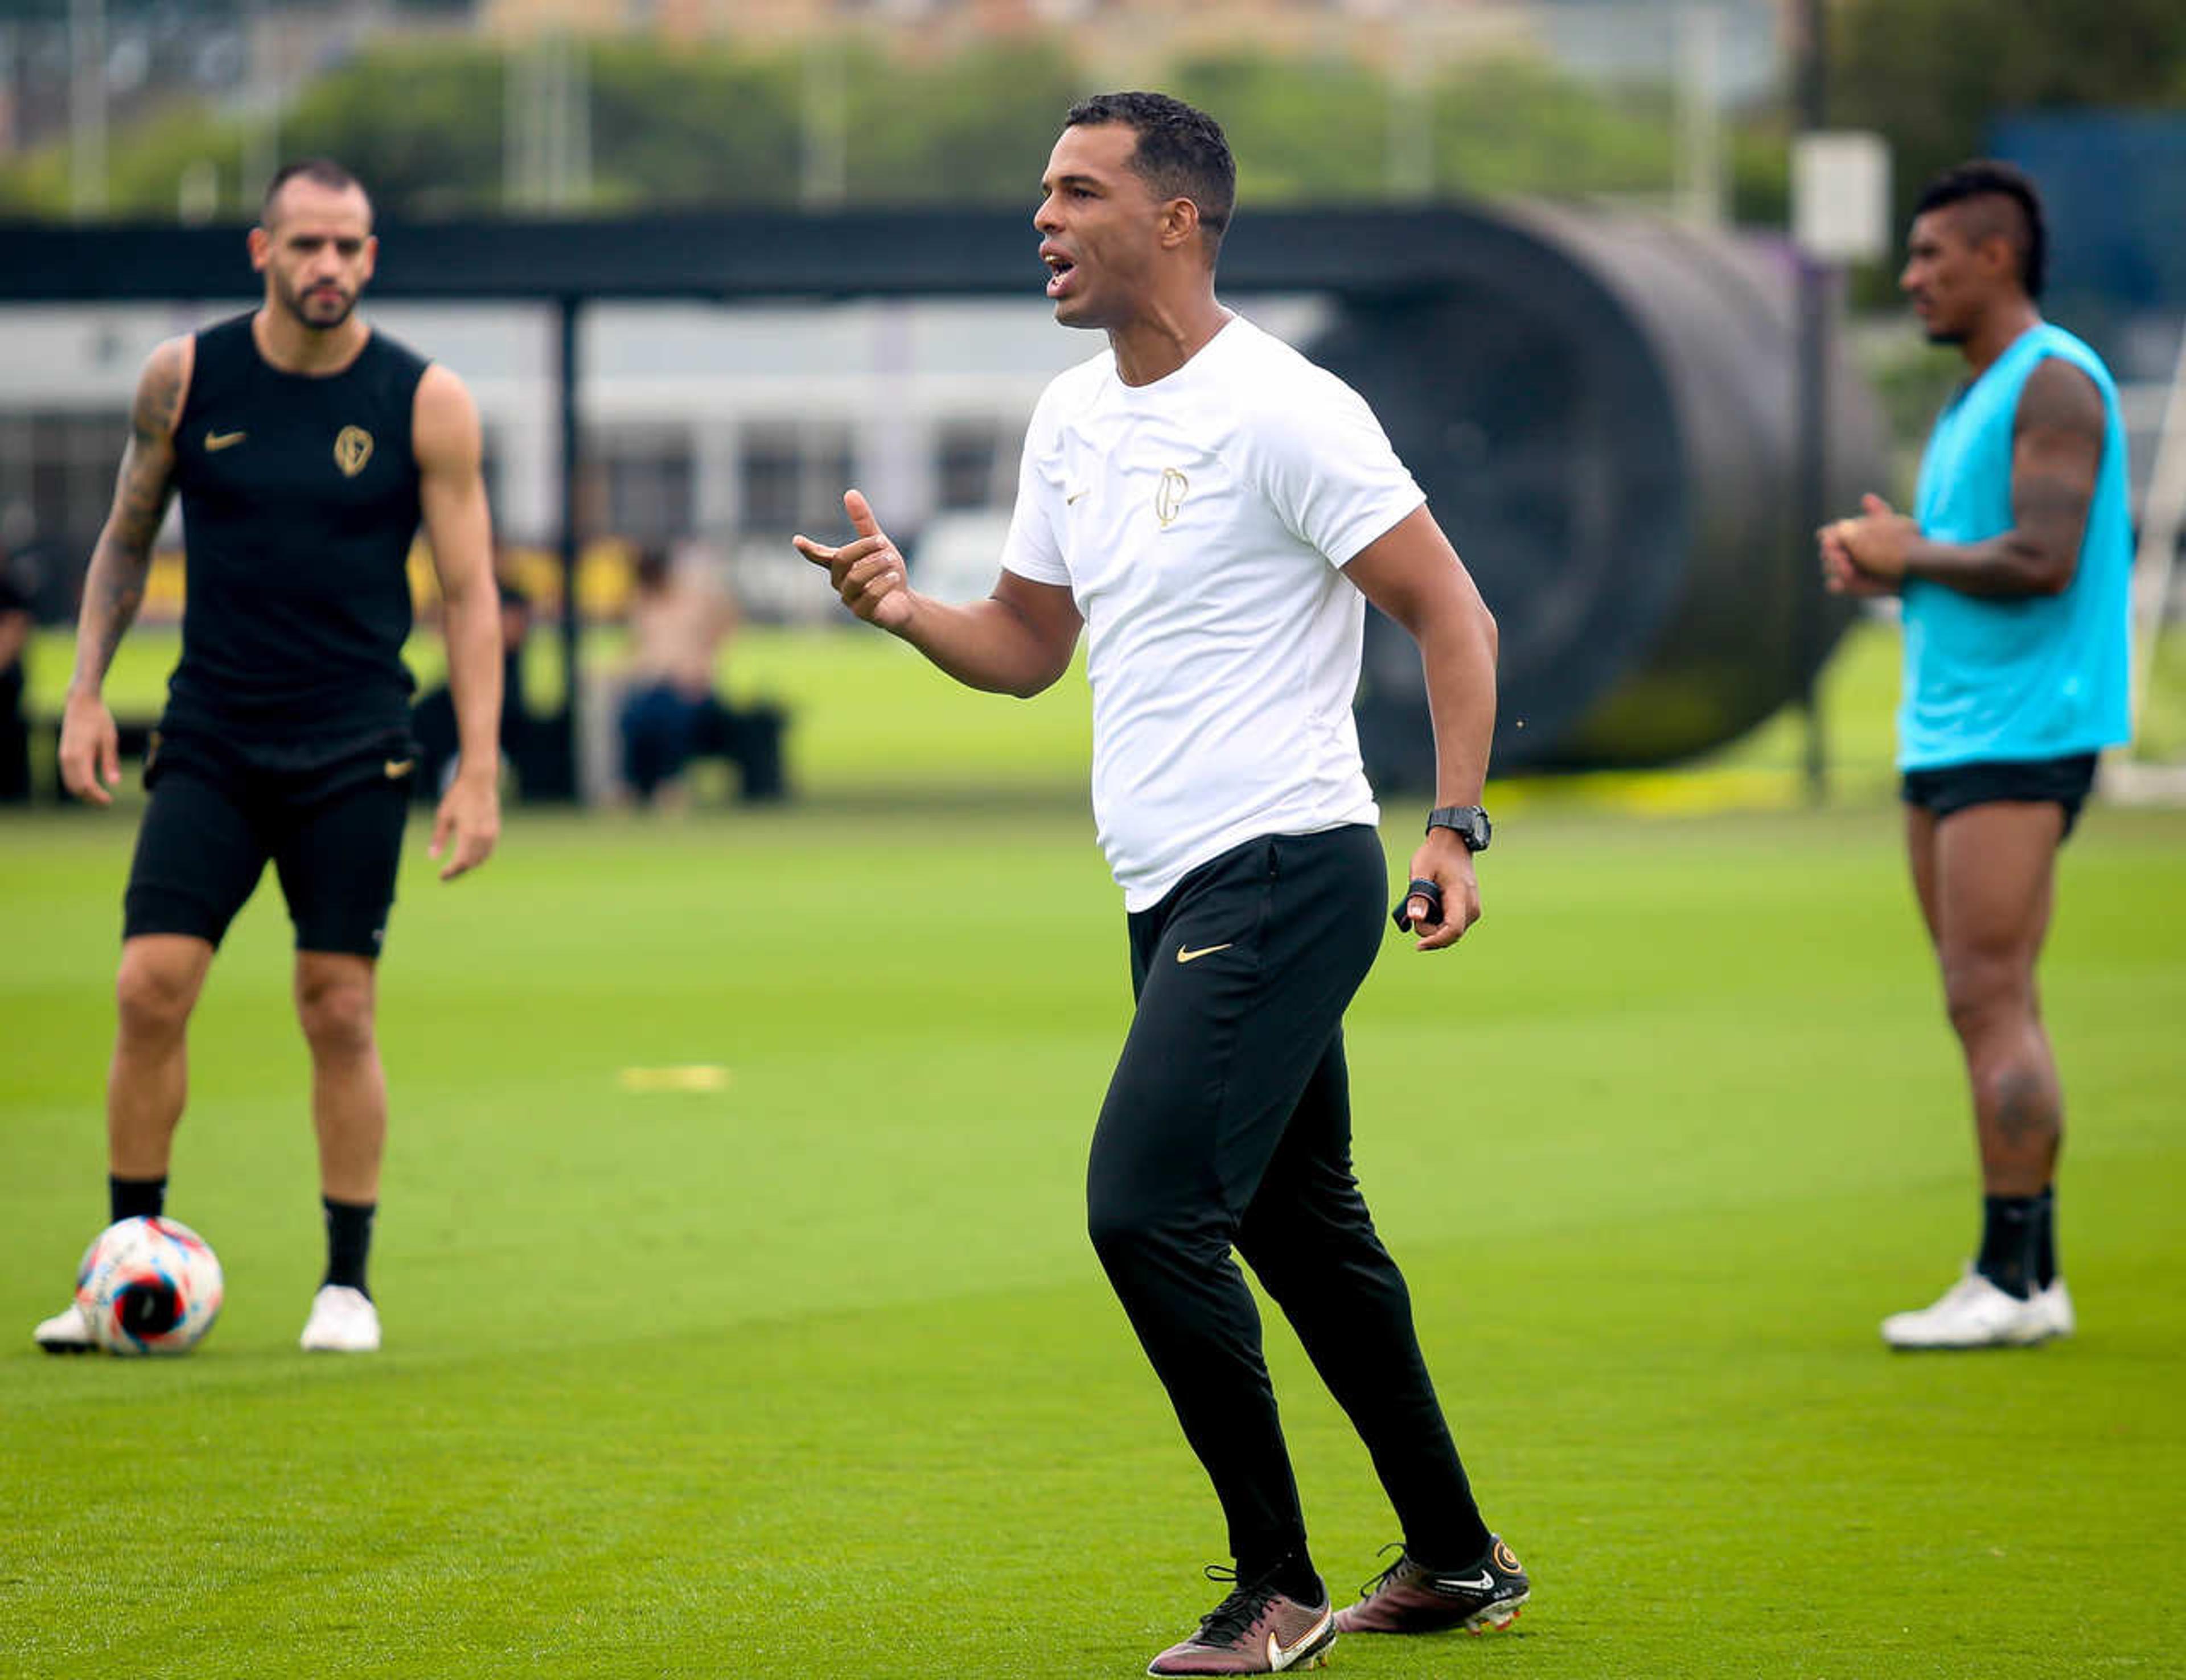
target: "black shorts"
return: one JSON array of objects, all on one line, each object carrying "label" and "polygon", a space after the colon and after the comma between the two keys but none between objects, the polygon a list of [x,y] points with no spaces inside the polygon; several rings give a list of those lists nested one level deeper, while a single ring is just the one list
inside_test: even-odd
[{"label": "black shorts", "polygon": [[1997,803],[2053,803],[2064,809],[2064,834],[2069,836],[2092,787],[2097,765],[2097,754],[2084,753],[2043,760],[1981,762],[1904,772],[1902,785],[1903,802],[1927,810],[1940,820],[1970,806]]},{"label": "black shorts", "polygon": [[406,740],[397,738],[305,770],[259,767],[208,740],[155,737],[144,776],[151,796],[142,825],[126,894],[124,937],[175,933],[204,938],[216,946],[255,888],[269,859],[277,870],[300,950],[378,956],[394,897],[415,760]]}]

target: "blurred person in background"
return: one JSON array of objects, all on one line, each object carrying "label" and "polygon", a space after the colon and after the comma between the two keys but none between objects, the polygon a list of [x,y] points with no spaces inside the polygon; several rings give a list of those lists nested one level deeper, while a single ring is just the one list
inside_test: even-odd
[{"label": "blurred person in background", "polygon": [[[520,588],[504,580],[497,585],[502,677],[498,738],[504,767],[514,775],[519,793],[526,792],[533,766],[539,725],[526,705],[523,654],[534,619],[530,599]],[[459,719],[454,692],[445,681],[420,696],[412,708],[412,729],[418,745],[418,770],[412,780],[416,800],[434,804],[442,798],[461,761]]]},{"label": "blurred person in background", "polygon": [[624,692],[619,713],[623,780],[641,802],[662,809],[681,809],[689,799],[686,773],[695,753],[719,749],[723,707],[715,691],[719,653],[737,628],[739,619],[734,599],[704,566],[661,545],[640,547],[633,559]]},{"label": "blurred person in background", "polygon": [[2094,350],[2039,314],[2047,250],[2043,204],[2032,182],[2009,165],[1973,161],[1938,176],[1919,199],[1901,283],[1931,341],[1958,349],[1969,375],[1933,425],[1911,517],[1869,495],[1860,513],[1819,533],[1826,584],[1851,596],[1901,596],[1905,658],[1897,746],[1912,877],[1970,1082],[1984,1201],[1979,1248],[1962,1276],[1932,1306],[1884,1320],[1885,1341],[1904,1350],[2025,1346],[2072,1333],[2075,1312],[2057,1260],[2055,1180],[2063,1131],[2062,1088],[2038,1004],[2036,967],[2052,915],[2055,858],[2091,788],[2100,750],[2127,742],[2132,539],[2125,436],[2112,378]]},{"label": "blurred person in background", "polygon": [[10,508],[8,518],[0,524],[0,804],[28,803],[31,787],[29,753],[29,721],[26,705],[28,649],[36,624],[32,610],[36,585],[19,540],[12,540],[15,511]]},{"label": "blurred person in background", "polygon": [[[1164,95],[1124,92],[1073,107],[1050,160],[1034,221],[1058,323],[1105,331],[1109,348],[1050,384],[1029,426],[1014,516],[991,598],[957,607],[909,588],[903,558],[856,490],[844,499],[856,536],[837,548],[794,538],[855,613],[905,640],[967,686],[1029,697],[1062,677],[1084,630],[1094,703],[1093,804],[1101,842],[1124,899],[1136,1011],[1096,1128],[1087,1177],[1092,1242],[1222,1505],[1234,1565],[1208,1571],[1233,1588],[1191,1634],[1153,1658],[1153,1675],[1245,1674],[1320,1666],[1339,1632],[1414,1633],[1507,1627],[1530,1593],[1516,1556],[1483,1522],[1424,1363],[1404,1280],[1379,1239],[1350,1167],[1352,1123],[1341,1019],[1380,949],[1386,868],[1351,712],[1370,599],[1420,642],[1435,735],[1437,797],[1399,912],[1429,951],[1450,947],[1480,913],[1473,856],[1490,838],[1481,798],[1494,714],[1496,630],[1486,606],[1371,412],[1352,389],[1218,302],[1214,259],[1234,203],[1235,160],[1213,119]],[[1315,1566],[1263,1350],[1259,1319],[1232,1248],[1254,1268],[1365,1443],[1404,1529],[1401,1552],[1357,1603],[1337,1610]]]},{"label": "blurred person in background", "polygon": [[[109,1205],[112,1220],[163,1212],[174,1133],[185,1106],[187,1028],[220,942],[272,860],[294,926],[294,1002],[308,1049],[328,1259],[300,1341],[306,1350],[362,1353],[380,1346],[380,1322],[366,1275],[384,1153],[388,1100],[375,1029],[377,965],[393,901],[415,761],[403,646],[412,622],[406,558],[422,519],[446,608],[462,760],[436,814],[430,849],[449,880],[485,862],[499,834],[496,744],[501,669],[479,415],[461,380],[378,332],[354,311],[377,258],[369,197],[339,165],[317,160],[286,166],[272,182],[248,249],[265,285],[260,308],[157,346],[141,372],[113,504],[86,575],[59,763],[69,791],[103,808],[120,781],[116,723],[101,693],[115,652],[141,603],[154,539],[173,496],[182,496],[188,580],[181,655],[143,774],[149,794],[125,897],[116,1038],[108,1079]],[[91,1328],[73,1303],[34,1331],[50,1352],[92,1347]]]}]

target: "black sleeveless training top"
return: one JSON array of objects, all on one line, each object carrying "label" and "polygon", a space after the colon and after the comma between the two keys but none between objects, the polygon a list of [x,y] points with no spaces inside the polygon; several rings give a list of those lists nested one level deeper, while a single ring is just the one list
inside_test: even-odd
[{"label": "black sleeveless training top", "polygon": [[413,619],[406,560],[420,521],[419,480],[412,435],[414,395],[428,362],[375,330],[356,361],[340,374],[318,378],[280,372],[258,353],[248,313],[199,332],[187,399],[175,433],[175,479],[182,501],[187,567],[182,653],[171,680],[163,731],[178,736],[210,735],[266,763],[305,769],[406,730],[412,679],[401,655]]}]

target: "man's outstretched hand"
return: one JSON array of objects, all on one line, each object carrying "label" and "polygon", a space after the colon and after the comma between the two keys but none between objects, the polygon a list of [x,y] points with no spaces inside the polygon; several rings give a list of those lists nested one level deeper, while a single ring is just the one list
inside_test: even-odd
[{"label": "man's outstretched hand", "polygon": [[793,545],[809,560],[828,569],[831,582],[844,603],[856,616],[884,630],[897,630],[907,624],[913,612],[913,598],[908,585],[905,562],[892,541],[879,527],[867,501],[854,488],[844,494],[844,507],[856,535],[853,540],[837,548],[822,546],[799,534],[792,537]]}]

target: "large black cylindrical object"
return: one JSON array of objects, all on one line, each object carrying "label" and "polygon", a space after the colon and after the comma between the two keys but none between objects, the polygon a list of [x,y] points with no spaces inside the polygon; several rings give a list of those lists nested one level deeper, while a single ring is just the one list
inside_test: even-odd
[{"label": "large black cylindrical object", "polygon": [[[1496,613],[1501,634],[1497,770],[1660,765],[1730,741],[1801,693],[1849,618],[1842,603],[1816,602],[1813,539],[1800,528],[1795,259],[1785,247],[1631,216],[1526,207],[1483,214],[1477,269],[1442,285],[1347,300],[1309,354],[1352,384],[1371,403]],[[1416,787],[1430,770],[1423,680],[1410,638],[1372,614],[1359,706],[1362,742],[1378,787]],[[1882,427],[1869,393],[1840,351],[1832,355],[1827,452],[1830,505],[1847,509],[1882,480]]]}]

